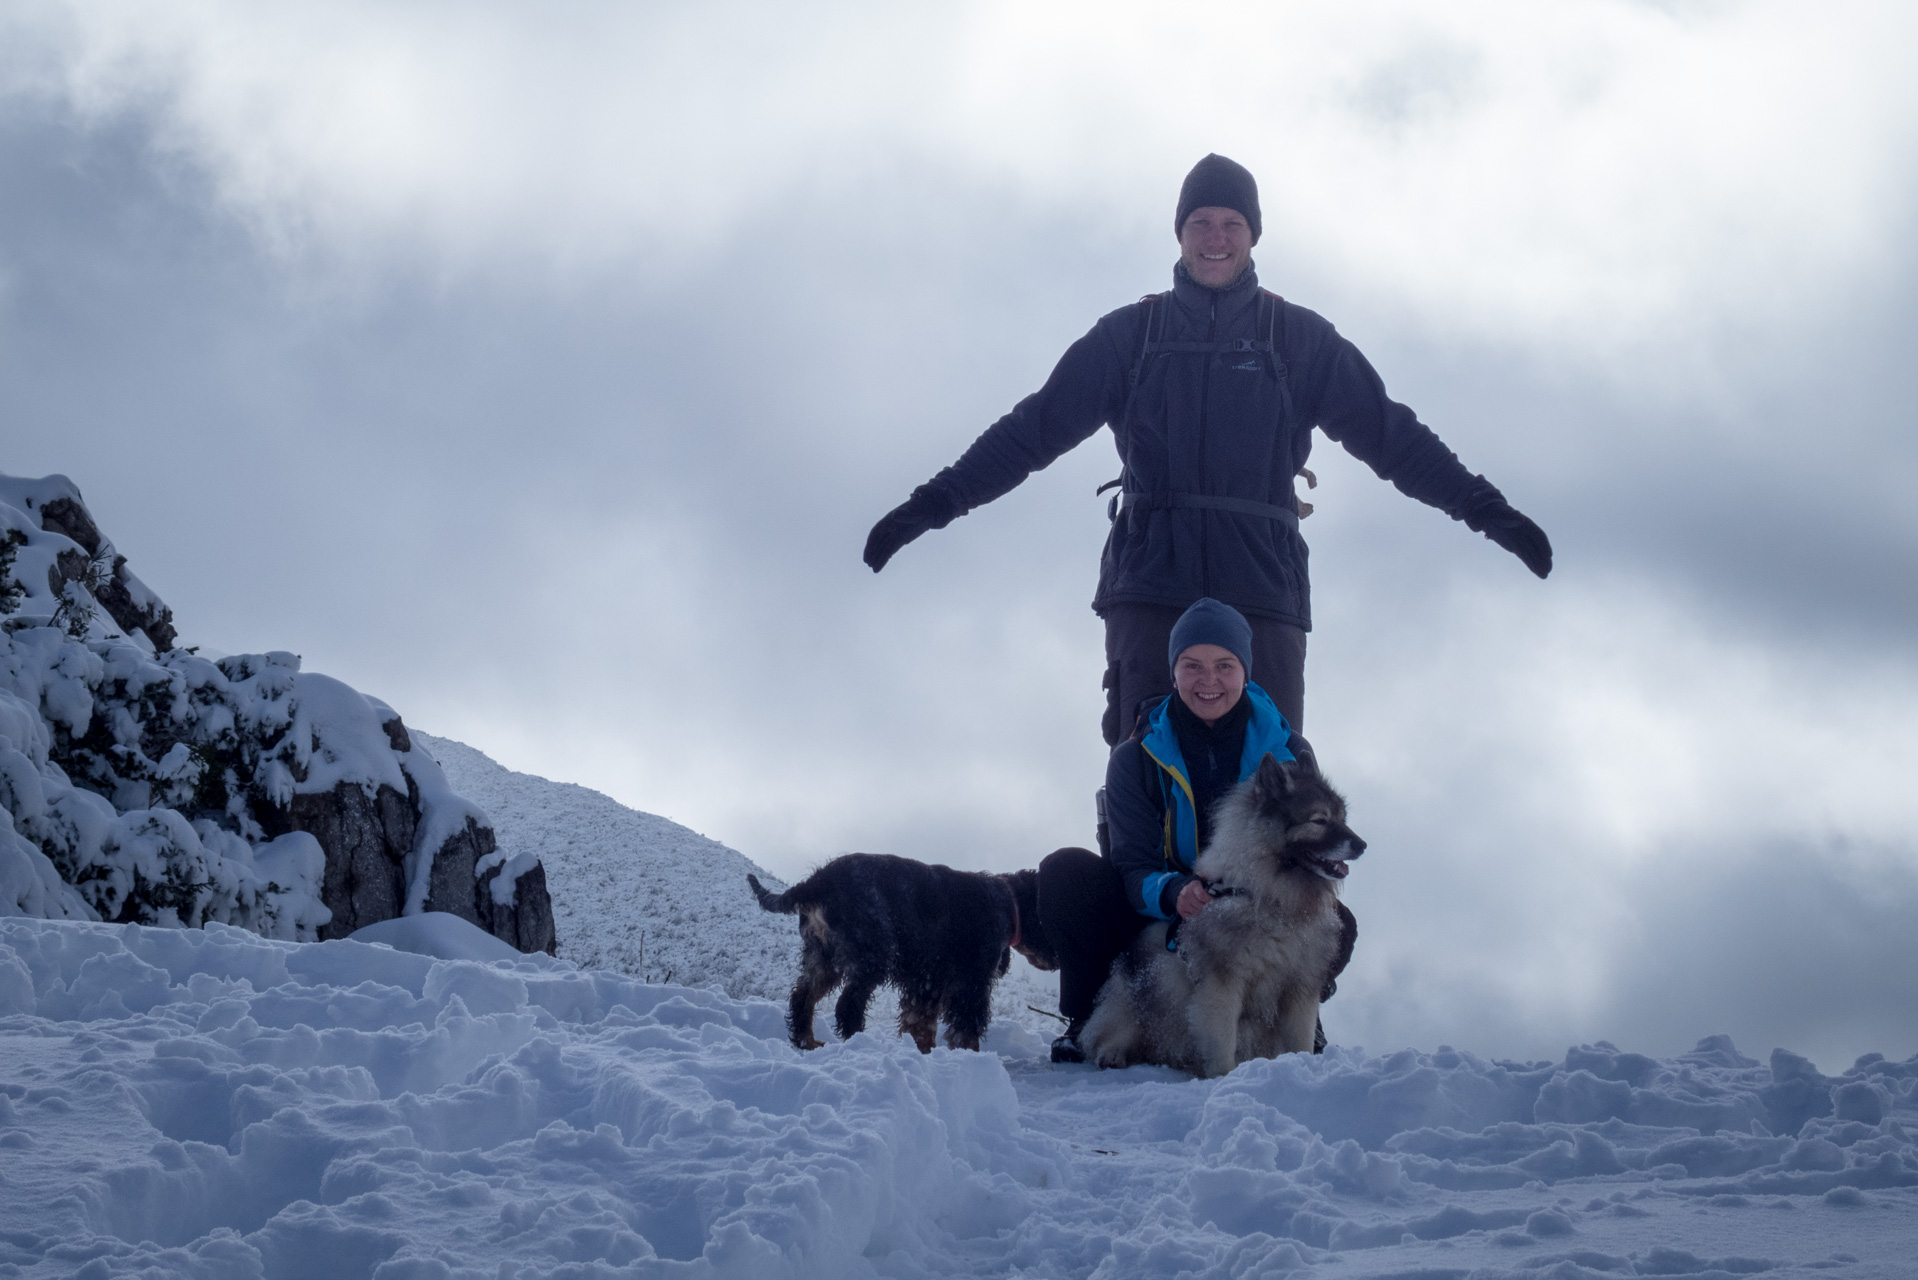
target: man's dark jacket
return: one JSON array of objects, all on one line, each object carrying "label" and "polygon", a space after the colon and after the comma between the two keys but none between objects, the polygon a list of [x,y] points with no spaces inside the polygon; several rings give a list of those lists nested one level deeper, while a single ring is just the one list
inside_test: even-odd
[{"label": "man's dark jacket", "polygon": [[1123,464],[1121,504],[1104,550],[1093,608],[1133,602],[1182,608],[1209,595],[1251,614],[1310,629],[1307,549],[1298,531],[1294,478],[1308,458],[1314,425],[1407,494],[1456,516],[1490,483],[1472,474],[1410,409],[1390,399],[1366,358],[1321,316],[1262,291],[1251,268],[1224,290],[1209,290],[1175,267],[1173,291],[1111,312],[1068,349],[1041,390],[1023,400],[930,482],[960,513],[992,501],[1109,423]]}]

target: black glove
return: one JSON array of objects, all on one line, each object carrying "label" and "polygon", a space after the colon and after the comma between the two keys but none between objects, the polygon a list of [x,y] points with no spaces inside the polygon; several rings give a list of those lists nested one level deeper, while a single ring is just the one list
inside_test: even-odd
[{"label": "black glove", "polygon": [[1457,515],[1472,530],[1483,533],[1486,537],[1516,556],[1535,574],[1542,579],[1548,576],[1552,568],[1553,554],[1549,538],[1535,522],[1513,508],[1498,490],[1480,477],[1483,487]]},{"label": "black glove", "polygon": [[863,554],[864,561],[876,574],[903,547],[929,530],[942,528],[960,513],[958,501],[944,488],[930,483],[916,488],[909,499],[878,521],[870,532]]}]

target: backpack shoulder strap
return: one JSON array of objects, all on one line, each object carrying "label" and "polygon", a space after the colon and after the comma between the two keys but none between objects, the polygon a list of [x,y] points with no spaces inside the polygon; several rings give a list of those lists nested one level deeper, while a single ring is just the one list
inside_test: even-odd
[{"label": "backpack shoulder strap", "polygon": [[1265,345],[1270,354],[1274,374],[1282,386],[1289,386],[1288,370],[1283,353],[1286,303],[1282,296],[1261,287],[1259,303],[1264,320]]},{"label": "backpack shoulder strap", "polygon": [[1168,294],[1149,294],[1140,298],[1137,304],[1141,311],[1141,334],[1139,350],[1128,376],[1127,398],[1129,402],[1139,383],[1150,343],[1153,321],[1159,310],[1158,304]]},{"label": "backpack shoulder strap", "polygon": [[1142,700],[1136,708],[1134,722],[1128,740],[1137,742],[1142,741],[1148,731],[1151,717],[1167,700],[1166,696]]}]

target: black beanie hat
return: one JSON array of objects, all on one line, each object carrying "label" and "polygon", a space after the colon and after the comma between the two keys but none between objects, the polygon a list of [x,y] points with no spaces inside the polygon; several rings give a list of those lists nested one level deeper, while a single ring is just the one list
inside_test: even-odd
[{"label": "black beanie hat", "polygon": [[1168,658],[1169,666],[1176,667],[1179,656],[1187,649],[1198,644],[1214,644],[1229,651],[1237,657],[1249,680],[1252,668],[1252,631],[1249,623],[1238,610],[1213,598],[1205,597],[1192,604],[1174,624],[1170,634]]},{"label": "black beanie hat", "polygon": [[1246,167],[1212,152],[1198,162],[1187,175],[1182,185],[1175,217],[1175,238],[1182,234],[1183,224],[1192,211],[1205,207],[1232,208],[1244,217],[1250,229],[1252,244],[1258,244],[1262,227],[1256,180]]}]

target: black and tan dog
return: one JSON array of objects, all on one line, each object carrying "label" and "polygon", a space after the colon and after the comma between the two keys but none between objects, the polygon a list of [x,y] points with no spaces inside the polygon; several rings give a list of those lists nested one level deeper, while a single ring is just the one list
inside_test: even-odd
[{"label": "black and tan dog", "polygon": [[769,893],[752,874],[747,878],[763,910],[798,915],[803,943],[800,972],[791,995],[787,1022],[792,1043],[802,1050],[821,1046],[812,1031],[816,1004],[837,987],[845,986],[835,1005],[835,1028],[842,1040],[864,1030],[868,1003],[877,987],[889,982],[899,990],[900,1031],[911,1036],[923,1053],[931,1050],[939,1021],[947,1022],[947,1047],[977,1049],[991,1016],[991,991],[1016,949],[1039,969],[1057,968],[1037,914],[1037,873],[1029,870],[1003,875],[961,871],[888,855],[850,854],[834,859],[782,894]]}]

